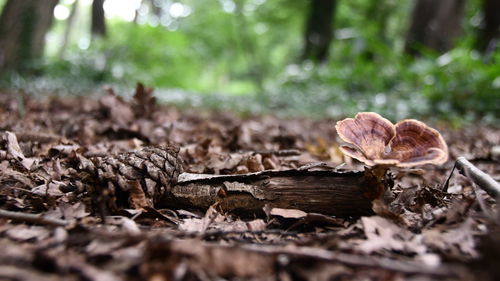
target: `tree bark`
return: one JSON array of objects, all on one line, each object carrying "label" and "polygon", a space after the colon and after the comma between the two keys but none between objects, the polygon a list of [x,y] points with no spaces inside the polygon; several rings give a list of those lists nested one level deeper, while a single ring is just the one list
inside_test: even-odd
[{"label": "tree bark", "polygon": [[477,38],[476,46],[478,50],[485,54],[489,54],[493,52],[497,47],[500,35],[500,1],[496,0],[483,0],[482,13],[483,11],[483,20],[479,29],[478,40]]},{"label": "tree bark", "polygon": [[92,3],[92,9],[91,28],[91,32],[93,37],[105,37],[107,32],[104,9],[103,8],[104,0],[94,0]]},{"label": "tree bark", "polygon": [[36,60],[42,57],[45,43],[45,36],[51,25],[52,21],[54,8],[59,0],[48,0],[44,1],[34,0],[8,0],[4,8],[0,17],[0,71],[12,70],[21,71],[27,71],[32,69],[32,63]]},{"label": "tree bark", "polygon": [[67,20],[62,43],[60,48],[59,55],[60,58],[63,58],[66,50],[67,45],[69,41],[70,35],[74,25],[76,16],[77,14],[79,2],[80,1],[76,0],[72,5],[70,14]]},{"label": "tree bark", "polygon": [[[374,29],[377,39],[380,43],[387,44],[388,46],[392,43],[388,39],[386,34],[387,30],[388,21],[392,12],[393,12],[395,7],[398,3],[391,1],[384,0],[382,1],[371,1],[368,7],[364,16],[364,24],[367,25]],[[360,55],[364,58],[369,61],[373,61],[377,57],[377,53],[374,49],[367,46]]]},{"label": "tree bark", "polygon": [[156,4],[154,0],[149,0],[150,3],[150,7],[153,15],[155,15],[158,19],[159,20],[163,12],[162,8]]},{"label": "tree bark", "polygon": [[[380,198],[384,192],[377,187],[378,181],[368,173],[362,172],[348,172],[287,170],[288,171],[265,171],[251,174],[222,176],[189,174],[185,173],[180,175],[177,183],[158,204],[158,206],[172,208],[200,209],[204,210],[216,203],[223,211],[242,212],[246,214],[262,214],[265,206],[274,208],[297,209],[310,213],[318,213],[340,217],[360,216],[372,214],[372,200]],[[192,175],[195,179],[189,179]]]},{"label": "tree bark", "polygon": [[411,23],[409,31],[407,35],[405,47],[405,53],[415,56],[420,55],[422,47],[427,47],[441,53],[445,52],[452,48],[454,39],[462,32],[461,22],[463,17],[465,5],[465,0],[417,0],[412,13]]},{"label": "tree bark", "polygon": [[304,41],[304,50],[301,58],[304,60],[310,59],[314,61],[325,62],[328,58],[330,45],[333,38],[333,23],[335,10],[337,2],[336,0],[312,0],[309,13],[307,20]]}]

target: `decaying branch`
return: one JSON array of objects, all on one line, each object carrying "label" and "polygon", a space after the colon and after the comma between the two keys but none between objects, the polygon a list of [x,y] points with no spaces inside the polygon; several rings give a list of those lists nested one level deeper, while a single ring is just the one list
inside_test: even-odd
[{"label": "decaying branch", "polygon": [[288,170],[286,171],[269,171],[240,175],[220,176],[206,175],[206,177],[197,174],[192,181],[186,174],[181,174],[180,179],[160,204],[166,207],[187,208],[196,208],[205,209],[216,203],[225,211],[236,211],[241,210],[252,213],[261,213],[265,205],[280,208],[300,209],[306,212],[312,212],[343,217],[365,215],[371,213],[371,201],[380,196],[373,178],[366,176],[364,172],[307,171],[299,170]]},{"label": "decaying branch", "polygon": [[266,171],[241,175],[230,175],[226,176],[214,175],[181,174],[181,161],[175,149],[164,147],[148,147],[137,151],[106,157],[97,157],[90,160],[82,157],[80,161],[82,168],[90,173],[92,178],[98,178],[96,185],[102,188],[94,190],[100,198],[113,207],[138,208],[148,206],[205,210],[215,204],[224,211],[242,211],[248,214],[263,213],[263,206],[295,209],[335,216],[344,217],[366,215],[372,212],[372,200],[382,196],[381,181],[370,173],[360,172],[312,171],[305,170]]},{"label": "decaying branch", "polygon": [[455,164],[460,173],[467,177],[471,180],[495,199],[500,197],[500,184],[497,182],[489,175],[480,170],[465,158],[463,157],[458,157]]}]

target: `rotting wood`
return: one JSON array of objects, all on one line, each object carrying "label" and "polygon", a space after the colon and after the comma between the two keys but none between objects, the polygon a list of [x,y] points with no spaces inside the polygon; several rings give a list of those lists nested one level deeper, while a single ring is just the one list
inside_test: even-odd
[{"label": "rotting wood", "polygon": [[343,217],[366,215],[372,213],[372,200],[380,196],[374,179],[360,172],[313,171],[291,170],[285,171],[267,171],[249,174],[224,176],[204,175],[196,175],[193,180],[188,179],[192,174],[181,174],[177,183],[160,203],[161,207],[178,208],[194,208],[205,209],[216,203],[223,211],[243,211],[251,213],[263,213],[263,207],[267,205],[279,208],[289,208],[298,209],[303,211]]},{"label": "rotting wood", "polygon": [[90,160],[82,156],[79,160],[81,168],[90,173],[90,178],[94,180],[88,185],[92,194],[97,197],[99,208],[105,205],[112,211],[121,208],[140,208],[145,206],[161,208],[206,209],[215,204],[224,211],[232,211],[244,213],[247,215],[264,214],[263,207],[267,205],[271,207],[298,209],[303,211],[341,217],[368,215],[372,213],[372,200],[382,197],[386,182],[368,171],[362,172],[315,171],[307,170],[265,171],[240,175],[202,175],[182,173],[181,162],[176,150],[168,147],[147,147],[140,150],[107,157],[97,157]]}]

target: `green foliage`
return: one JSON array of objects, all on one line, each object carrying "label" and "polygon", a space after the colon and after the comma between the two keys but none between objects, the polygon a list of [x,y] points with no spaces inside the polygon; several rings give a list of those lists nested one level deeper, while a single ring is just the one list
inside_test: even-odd
[{"label": "green foliage", "polygon": [[[81,73],[84,78],[96,77],[98,81],[106,81],[119,83],[140,81],[158,87],[179,88],[199,92],[220,92],[234,94],[246,94],[262,92],[287,63],[301,50],[295,46],[300,46],[304,3],[296,3],[290,4],[283,0],[262,3],[266,1],[241,1],[235,3],[234,11],[228,13],[222,9],[224,1],[194,1],[182,1],[192,9],[192,13],[189,17],[169,19],[171,24],[164,25],[138,24],[116,21],[108,21],[109,29],[109,37],[102,41],[92,42],[89,50],[80,50],[74,45],[70,56],[61,61],[54,55],[47,69],[48,74],[57,76],[61,74],[58,69],[71,74],[77,74],[87,68],[88,74]],[[76,70],[65,69],[74,65]]]},{"label": "green foliage", "polygon": [[[471,48],[474,34],[467,34],[456,48],[440,56],[430,51],[424,51],[425,56],[416,59],[406,58],[402,51],[406,29],[403,14],[407,17],[411,7],[395,2],[387,1],[375,8],[386,17],[368,16],[373,13],[373,8],[366,1],[358,0],[340,6],[337,28],[337,40],[332,44],[330,61],[326,65],[315,66],[307,63],[300,65],[289,65],[283,73],[280,84],[275,88],[275,100],[280,100],[280,107],[304,113],[308,112],[335,117],[354,114],[358,111],[377,111],[395,120],[418,116],[470,122],[480,119],[494,123],[499,119],[500,97],[500,53],[499,49],[491,58],[483,57]],[[466,30],[472,31],[471,26],[466,26]]]},{"label": "green foliage", "polygon": [[[460,119],[466,122],[481,119],[492,122],[499,119],[500,97],[500,68],[495,63],[484,63],[478,54],[466,48],[457,48],[441,56],[424,58],[412,61],[403,57],[396,59],[388,56],[379,62],[366,60],[360,57],[347,63],[333,60],[327,65],[317,68],[310,68],[306,65],[294,66],[279,89],[288,96],[304,93],[314,93],[301,97],[301,102],[288,99],[287,108],[294,107],[308,111],[318,112],[336,117],[353,114],[358,111],[377,111],[395,120],[412,116],[438,117],[451,120]],[[499,59],[497,52],[495,60]],[[284,94],[280,99],[285,100]]]},{"label": "green foliage", "polygon": [[[487,113],[497,114],[500,107],[500,67],[492,63],[484,63],[479,55],[473,51],[461,48],[458,48],[439,57],[434,63],[424,62],[422,67],[419,71],[420,82],[422,86],[422,92],[429,100],[432,104],[431,111],[445,114],[448,112],[453,111],[469,119],[477,115],[481,115]],[[496,60],[500,59],[500,54],[496,53]]]},{"label": "green foliage", "polygon": [[[308,1],[264,0],[213,0],[207,1],[185,0],[181,2],[192,10],[189,16],[168,19],[165,25],[149,22],[131,23],[108,19],[109,38],[91,42],[90,48],[81,50],[74,41],[61,60],[53,47],[44,68],[45,76],[56,80],[66,76],[68,82],[56,82],[57,85],[74,84],[111,83],[131,88],[138,80],[157,88],[182,90],[157,90],[158,97],[164,101],[235,109],[248,113],[273,112],[277,114],[339,117],[365,110],[377,111],[395,120],[408,117],[435,117],[468,122],[481,119],[494,123],[498,121],[498,112],[500,97],[500,50],[489,57],[483,57],[471,49],[478,22],[479,0],[468,1],[463,37],[457,42],[457,47],[447,53],[439,55],[423,49],[424,56],[416,59],[405,57],[403,47],[413,1],[373,1],[363,0],[339,1],[335,21],[336,38],[333,42],[328,63],[318,65],[299,61],[302,48],[304,25],[308,7]],[[58,22],[54,30],[56,34],[63,34],[63,22]]]}]

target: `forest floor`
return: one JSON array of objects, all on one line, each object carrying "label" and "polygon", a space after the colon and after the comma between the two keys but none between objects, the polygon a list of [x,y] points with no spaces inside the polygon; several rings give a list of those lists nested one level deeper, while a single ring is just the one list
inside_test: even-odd
[{"label": "forest floor", "polygon": [[500,177],[500,129],[484,126],[453,129],[444,124],[431,124],[441,132],[450,149],[450,160],[443,165],[392,171],[394,186],[388,193],[387,205],[370,216],[340,218],[288,209],[262,215],[227,212],[214,205],[207,210],[166,208],[124,208],[107,213],[94,206],[97,186],[89,186],[78,159],[115,155],[153,145],[177,146],[186,172],[212,174],[239,174],[269,170],[296,169],[308,163],[323,162],[329,167],[341,165],[343,170],[361,170],[363,165],[343,156],[339,149],[334,120],[280,119],[272,116],[240,117],[234,114],[156,105],[148,90],[141,89],[132,101],[125,101],[110,92],[101,98],[70,97],[35,99],[0,92],[0,280],[349,280],[500,280],[500,213],[495,200],[455,170],[448,185],[444,186],[458,156],[463,156],[498,181]]}]

